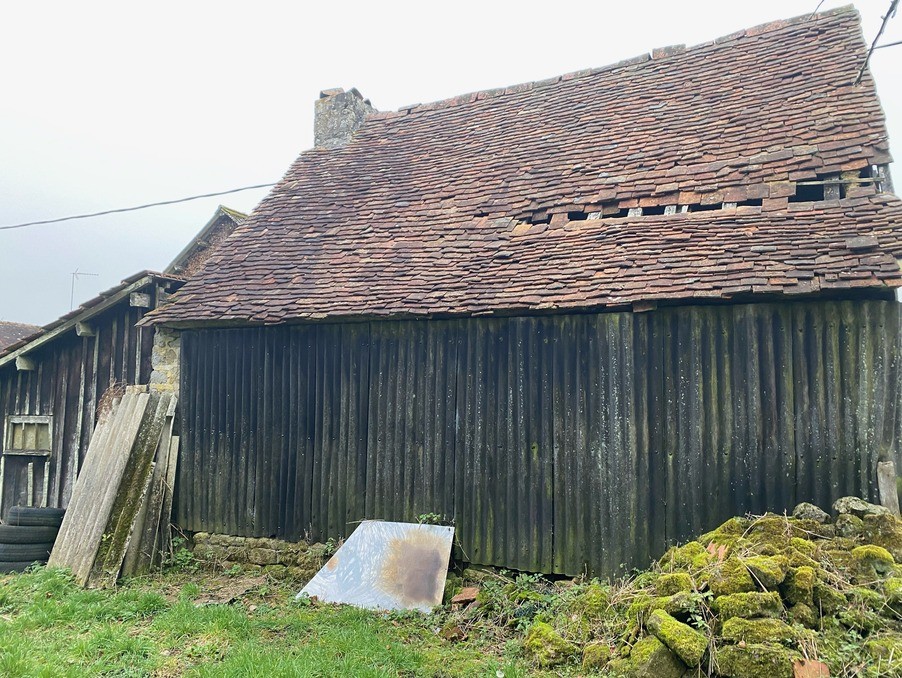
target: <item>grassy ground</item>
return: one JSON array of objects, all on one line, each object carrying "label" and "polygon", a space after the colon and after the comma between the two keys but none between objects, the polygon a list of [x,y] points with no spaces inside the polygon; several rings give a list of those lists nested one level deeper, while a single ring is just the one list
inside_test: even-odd
[{"label": "grassy ground", "polygon": [[454,642],[439,637],[437,620],[417,614],[378,614],[347,607],[336,607],[294,602],[295,587],[261,577],[195,574],[173,574],[130,582],[113,591],[86,591],[74,586],[64,572],[41,568],[25,574],[0,576],[0,675],[8,677],[112,675],[121,676],[447,676],[520,676],[531,672],[525,662],[485,638]]}]

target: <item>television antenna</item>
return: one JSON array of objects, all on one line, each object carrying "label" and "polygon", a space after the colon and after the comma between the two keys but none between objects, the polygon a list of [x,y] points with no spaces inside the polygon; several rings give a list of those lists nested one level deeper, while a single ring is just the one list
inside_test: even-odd
[{"label": "television antenna", "polygon": [[70,293],[70,310],[74,309],[74,298],[76,282],[79,277],[84,277],[88,276],[99,277],[98,273],[81,272],[77,269],[71,273],[72,279]]}]

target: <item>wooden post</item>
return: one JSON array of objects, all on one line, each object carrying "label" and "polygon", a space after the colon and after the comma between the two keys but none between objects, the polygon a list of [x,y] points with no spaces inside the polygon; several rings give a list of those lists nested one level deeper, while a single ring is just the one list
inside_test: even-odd
[{"label": "wooden post", "polygon": [[900,511],[895,465],[893,461],[883,461],[877,463],[878,490],[881,504],[892,512],[895,516],[900,516]]}]

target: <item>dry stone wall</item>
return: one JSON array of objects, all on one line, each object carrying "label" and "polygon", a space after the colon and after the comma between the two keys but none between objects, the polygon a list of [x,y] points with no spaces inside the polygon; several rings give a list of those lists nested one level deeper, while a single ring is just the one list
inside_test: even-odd
[{"label": "dry stone wall", "polygon": [[311,545],[306,542],[291,542],[268,538],[255,538],[200,532],[193,536],[193,553],[196,559],[204,564],[227,570],[237,565],[243,569],[254,570],[258,569],[270,575],[309,580],[322,566],[326,559],[326,547],[320,543]]}]

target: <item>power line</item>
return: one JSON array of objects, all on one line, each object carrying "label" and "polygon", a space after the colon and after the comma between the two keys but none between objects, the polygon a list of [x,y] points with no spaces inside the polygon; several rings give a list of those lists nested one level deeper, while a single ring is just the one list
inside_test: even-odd
[{"label": "power line", "polygon": [[854,82],[855,86],[859,84],[867,67],[872,54],[877,46],[877,43],[883,33],[890,18],[894,16],[898,7],[899,0],[891,0],[889,8],[887,12],[882,18],[882,23],[868,51],[865,59]]},{"label": "power line", "polygon": [[176,199],[144,204],[131,207],[113,209],[92,213],[83,214],[45,220],[28,222],[4,226],[0,226],[0,230],[6,230],[17,229],[31,226],[56,223],[74,220],[90,218],[112,214],[128,212],[146,209],[154,207],[176,204],[201,199],[236,193],[255,189],[273,187],[276,183],[265,183],[245,187],[197,195]]}]

